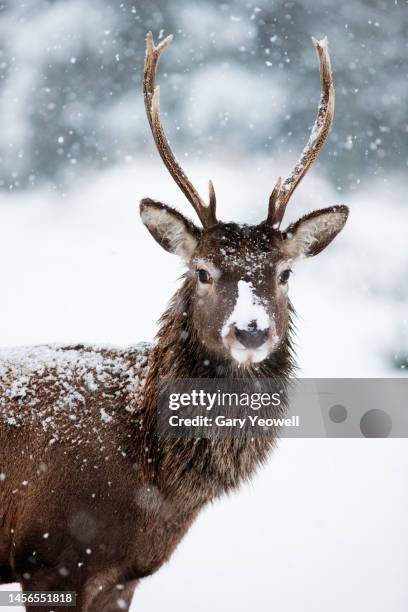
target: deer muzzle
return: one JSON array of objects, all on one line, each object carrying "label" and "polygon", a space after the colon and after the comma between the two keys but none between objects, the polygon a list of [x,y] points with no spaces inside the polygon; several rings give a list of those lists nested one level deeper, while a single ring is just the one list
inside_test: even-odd
[{"label": "deer muzzle", "polygon": [[247,349],[257,349],[263,345],[267,341],[269,333],[269,329],[249,329],[242,330],[234,327],[235,337],[242,346]]}]

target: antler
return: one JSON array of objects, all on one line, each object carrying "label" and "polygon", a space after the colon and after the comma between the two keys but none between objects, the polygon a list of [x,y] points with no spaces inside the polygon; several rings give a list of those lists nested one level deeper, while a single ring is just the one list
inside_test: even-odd
[{"label": "antler", "polygon": [[154,44],[152,32],[148,32],[146,39],[146,53],[144,71],[144,80],[143,85],[145,106],[147,115],[156,146],[165,165],[176,183],[192,205],[204,227],[208,227],[217,223],[216,212],[216,198],[212,181],[209,181],[209,206],[203,201],[175,158],[163,129],[160,118],[160,87],[155,85],[157,68],[161,54],[169,45],[173,39],[173,35],[166,37],[156,48]]},{"label": "antler", "polygon": [[297,164],[291,173],[281,185],[281,177],[279,177],[270,196],[268,214],[266,222],[278,228],[282,220],[289,200],[293,192],[306,173],[309,168],[316,158],[327,140],[333,121],[335,97],[331,67],[326,38],[319,41],[312,38],[319,59],[321,82],[321,96],[316,119],[308,142]]}]

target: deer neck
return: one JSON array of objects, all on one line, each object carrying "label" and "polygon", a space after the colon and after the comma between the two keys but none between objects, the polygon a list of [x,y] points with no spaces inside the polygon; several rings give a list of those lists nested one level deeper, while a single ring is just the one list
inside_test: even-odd
[{"label": "deer neck", "polygon": [[187,278],[183,285],[175,295],[161,319],[156,345],[152,352],[145,389],[144,412],[144,437],[142,443],[150,460],[150,468],[159,487],[171,495],[180,494],[184,502],[194,508],[235,487],[250,477],[258,465],[264,461],[276,440],[265,436],[254,441],[208,440],[181,439],[163,440],[157,435],[156,416],[158,390],[165,381],[186,378],[242,378],[247,375],[262,378],[277,378],[285,380],[294,372],[289,330],[287,338],[278,352],[249,372],[208,352],[200,341],[192,324],[191,307],[192,286]]}]

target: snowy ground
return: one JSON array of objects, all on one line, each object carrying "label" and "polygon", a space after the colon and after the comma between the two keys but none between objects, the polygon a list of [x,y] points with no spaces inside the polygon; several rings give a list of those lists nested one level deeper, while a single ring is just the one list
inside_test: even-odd
[{"label": "snowy ground", "polygon": [[[407,492],[408,444],[404,441],[283,440],[271,462],[251,484],[229,498],[221,500],[205,510],[166,567],[141,585],[133,609],[154,612],[165,607],[179,612],[239,610],[324,611],[404,612],[407,607],[406,569],[408,562]],[[182,269],[175,258],[165,253],[152,240],[138,218],[138,198],[145,196],[161,198],[193,216],[156,158],[154,164],[137,162],[106,172],[62,196],[46,190],[0,198],[0,255],[2,263],[0,346],[56,342],[88,341],[128,344],[152,338],[157,319],[175,288]],[[407,299],[404,287],[407,266],[406,233],[408,214],[398,176],[391,182],[397,197],[390,210],[388,183],[365,185],[350,199],[351,215],[346,229],[325,253],[300,265],[291,282],[291,297],[299,314],[297,343],[302,376],[394,376],[388,356],[407,347]],[[276,175],[263,159],[220,169],[190,168],[202,192],[211,173],[216,183],[220,216],[223,220],[258,221],[266,214],[267,199]],[[313,208],[343,202],[343,197],[312,172],[291,202],[288,221]]]}]

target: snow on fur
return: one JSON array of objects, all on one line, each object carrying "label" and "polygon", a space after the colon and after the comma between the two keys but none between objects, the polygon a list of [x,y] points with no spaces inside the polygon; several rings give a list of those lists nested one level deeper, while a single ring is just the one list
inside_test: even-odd
[{"label": "snow on fur", "polygon": [[[24,347],[0,350],[0,420],[11,426],[18,427],[32,423],[39,423],[45,432],[50,432],[50,443],[57,441],[62,431],[74,441],[73,432],[78,432],[84,427],[91,410],[89,399],[98,397],[101,428],[113,420],[118,406],[124,405],[124,410],[134,412],[140,404],[147,370],[147,359],[151,346],[144,343],[125,349],[89,345],[67,346],[48,345],[32,347]],[[133,398],[127,403],[122,402],[127,398]],[[75,441],[82,441],[77,434]]]},{"label": "snow on fur", "polygon": [[249,330],[251,324],[256,324],[256,328],[260,330],[268,329],[269,325],[269,317],[265,307],[260,299],[255,293],[253,283],[241,280],[238,283],[238,294],[236,303],[232,312],[222,328],[221,334],[222,338],[227,336],[231,325],[235,325],[239,330]]}]

